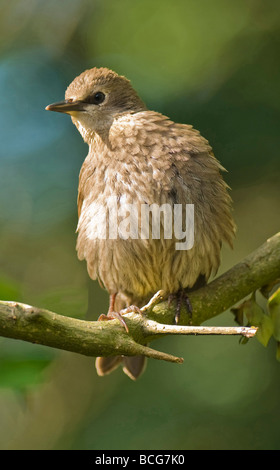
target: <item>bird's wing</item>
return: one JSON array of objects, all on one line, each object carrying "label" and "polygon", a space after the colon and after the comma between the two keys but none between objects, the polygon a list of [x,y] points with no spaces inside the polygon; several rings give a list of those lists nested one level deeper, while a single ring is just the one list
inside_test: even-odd
[{"label": "bird's wing", "polygon": [[[175,253],[182,271],[181,278],[192,267],[194,272],[196,265],[199,269],[196,274],[205,274],[207,279],[211,272],[216,272],[220,263],[220,251],[222,243],[227,242],[231,247],[236,229],[231,212],[232,201],[228,192],[228,186],[223,179],[221,173],[224,169],[214,155],[208,141],[201,136],[199,132],[188,125],[176,124],[163,119],[159,126],[158,136],[153,140],[159,144],[155,145],[152,154],[153,173],[160,182],[162,193],[161,201],[167,195],[170,202],[176,204],[181,204],[183,208],[188,204],[194,204],[194,245],[192,249],[185,252]],[[195,272],[192,277],[195,281]]]},{"label": "bird's wing", "polygon": [[184,203],[194,203],[197,218],[206,230],[208,226],[209,237],[212,229],[211,236],[215,236],[220,245],[225,240],[231,247],[235,232],[235,225],[232,216],[232,201],[228,191],[229,187],[223,179],[222,174],[225,169],[215,157],[211,147],[206,139],[202,137],[198,131],[187,125],[181,124],[175,124],[170,128],[175,142],[169,152],[172,162],[171,169],[173,173],[173,186],[179,194],[179,202]]}]

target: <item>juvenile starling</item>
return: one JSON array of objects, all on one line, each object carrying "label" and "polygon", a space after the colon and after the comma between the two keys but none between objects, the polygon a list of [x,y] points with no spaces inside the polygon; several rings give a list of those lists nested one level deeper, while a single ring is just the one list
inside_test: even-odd
[{"label": "juvenile starling", "polygon": [[[79,179],[78,204],[77,250],[79,259],[86,260],[89,275],[93,280],[97,279],[109,292],[110,298],[109,317],[121,317],[119,313],[121,309],[132,304],[141,308],[154,293],[161,289],[170,294],[176,294],[206,282],[211,274],[216,272],[220,263],[220,253],[222,241],[232,245],[235,229],[231,213],[231,199],[228,193],[228,188],[220,173],[223,168],[214,156],[208,141],[189,125],[175,123],[160,113],[148,110],[127,79],[106,68],[94,68],[81,73],[67,88],[64,101],[50,105],[45,109],[69,114],[90,150],[82,166]],[[186,223],[186,204],[194,204],[194,243],[191,249],[179,249],[174,231],[165,238],[163,230],[164,220],[160,215],[160,237],[137,236],[137,230],[141,224],[141,206],[150,207],[154,204],[158,206],[183,207],[182,221]],[[142,356],[129,357],[116,356],[97,358],[96,367],[99,375],[107,374],[121,364],[125,373],[132,379],[136,379],[144,369],[145,361]],[[130,203],[136,209],[137,221],[129,236],[113,227],[113,236],[108,236],[108,220],[104,221],[104,214],[112,213],[114,203],[118,214],[116,220],[118,224],[127,212]],[[149,213],[148,225],[151,229],[152,220]]]}]

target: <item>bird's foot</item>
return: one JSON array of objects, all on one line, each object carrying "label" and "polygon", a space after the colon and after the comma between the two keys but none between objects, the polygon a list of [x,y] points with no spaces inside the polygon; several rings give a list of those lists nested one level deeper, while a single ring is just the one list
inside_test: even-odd
[{"label": "bird's foot", "polygon": [[124,309],[123,309],[119,312],[109,309],[109,310],[107,314],[108,315],[102,314],[99,316],[98,321],[110,320],[114,319],[118,319],[122,325],[123,325],[127,332],[128,333],[129,332],[128,327],[123,316],[124,314],[132,312],[135,313],[139,313],[137,314],[143,315],[143,314],[140,309],[140,308],[135,305],[130,305],[130,306]]},{"label": "bird's foot", "polygon": [[121,310],[120,312],[122,315],[128,313],[132,312],[133,313],[137,313],[141,315],[143,315],[142,311],[141,310],[138,306],[134,305],[131,305],[127,307],[126,308]]},{"label": "bird's foot", "polygon": [[181,288],[178,292],[169,294],[168,299],[168,306],[170,306],[171,302],[175,301],[176,303],[175,323],[178,324],[180,319],[182,305],[183,306],[184,304],[189,315],[189,322],[191,325],[192,321],[192,306],[189,298],[185,290]]},{"label": "bird's foot", "polygon": [[118,293],[115,293],[110,295],[110,299],[109,308],[107,315],[103,314],[100,315],[98,319],[98,321],[110,320],[115,319],[119,320],[119,321],[125,329],[127,333],[129,332],[128,327],[121,313],[122,312],[115,311],[114,306],[115,308],[115,302],[117,294]]},{"label": "bird's foot", "polygon": [[121,312],[111,311],[106,314],[108,315],[102,314],[98,317],[98,321],[105,321],[115,319],[119,320],[119,321],[125,329],[127,333],[129,332],[128,327],[123,317],[122,316]]}]

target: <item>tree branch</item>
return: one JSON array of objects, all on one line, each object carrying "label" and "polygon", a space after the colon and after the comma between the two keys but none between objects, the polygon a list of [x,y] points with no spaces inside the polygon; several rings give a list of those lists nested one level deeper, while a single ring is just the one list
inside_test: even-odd
[{"label": "tree branch", "polygon": [[[240,327],[201,327],[188,325],[190,318],[189,314],[182,312],[180,319],[180,325],[174,325],[175,305],[169,305],[164,299],[164,293],[160,290],[142,310],[142,314],[136,313],[129,308],[124,311],[125,320],[129,329],[129,335],[118,320],[104,321],[85,321],[60,315],[50,311],[15,302],[0,301],[0,335],[6,337],[17,339],[79,353],[87,356],[132,355],[142,354],[149,357],[180,363],[183,359],[155,350],[145,345],[157,338],[169,334],[235,334],[251,337],[256,333],[257,329]],[[189,294],[189,298],[193,308],[192,323],[197,325],[221,313],[254,291],[272,282],[280,277],[280,233],[271,238],[241,262],[203,288]]]},{"label": "tree branch", "polygon": [[[248,295],[266,285],[267,285],[280,278],[280,232],[269,239],[257,249],[229,270],[208,284],[208,285],[189,294],[189,298],[192,304],[193,312],[192,323],[198,325],[212,318],[228,309]],[[158,322],[172,324],[174,316],[174,309],[168,309],[168,303],[164,302],[157,305],[148,311],[149,318],[156,320]],[[183,316],[180,323],[187,324],[188,320],[187,316]]]}]

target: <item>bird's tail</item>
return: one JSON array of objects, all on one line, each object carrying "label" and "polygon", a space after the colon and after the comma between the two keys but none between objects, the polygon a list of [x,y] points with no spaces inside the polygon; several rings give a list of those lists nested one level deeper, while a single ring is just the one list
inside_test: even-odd
[{"label": "bird's tail", "polygon": [[120,364],[122,366],[123,372],[129,376],[132,380],[136,380],[143,372],[145,368],[146,364],[146,357],[141,355],[135,356],[119,356],[101,357],[97,357],[95,364],[98,376],[102,376],[107,375],[117,368]]}]

